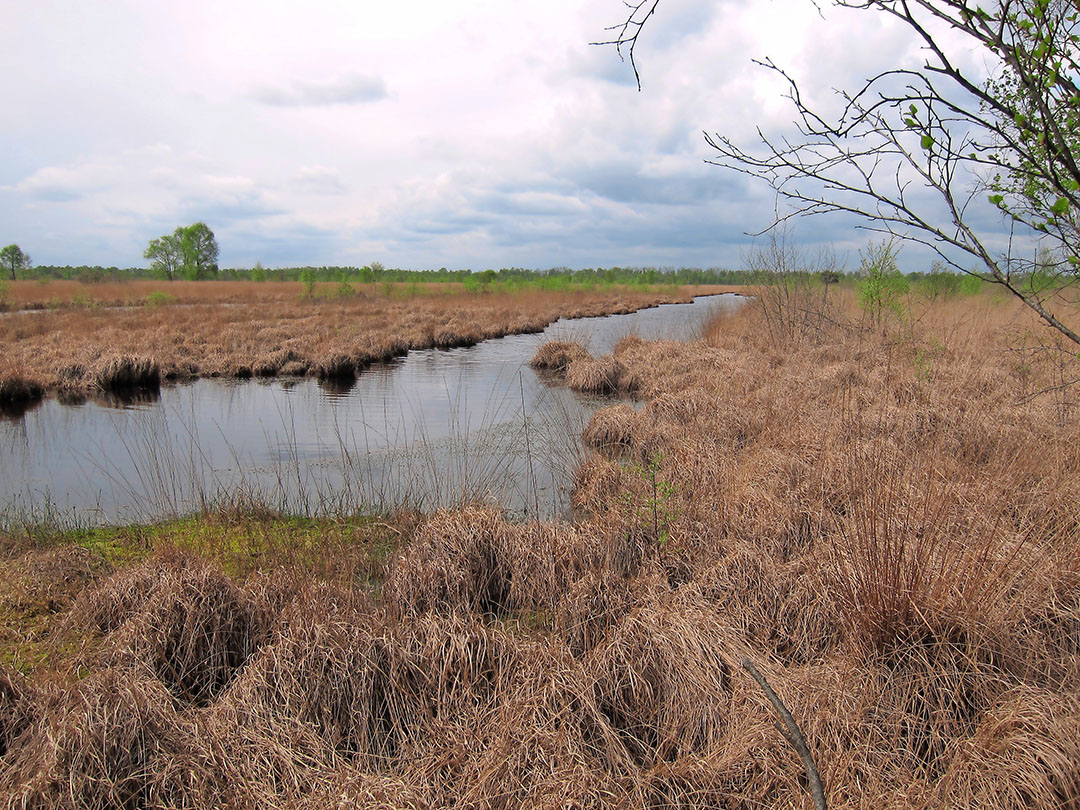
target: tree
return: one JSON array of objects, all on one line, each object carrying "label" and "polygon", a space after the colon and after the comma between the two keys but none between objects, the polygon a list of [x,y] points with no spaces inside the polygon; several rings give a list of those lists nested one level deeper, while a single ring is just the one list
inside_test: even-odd
[{"label": "tree", "polygon": [[150,260],[152,269],[162,272],[171,282],[177,273],[181,273],[188,279],[199,280],[213,276],[218,272],[217,262],[219,251],[214,234],[204,222],[198,222],[186,227],[177,227],[173,233],[151,240],[143,256]]},{"label": "tree", "polygon": [[[1066,323],[1057,315],[1062,288],[1080,280],[1080,22],[1076,0],[986,0],[985,7],[966,0],[833,0],[837,6],[886,14],[901,22],[922,45],[927,59],[920,68],[887,68],[853,90],[841,90],[842,110],[833,116],[810,107],[796,81],[770,59],[757,63],[786,79],[799,136],[792,138],[759,133],[755,147],[739,146],[723,134],[705,135],[716,156],[710,162],[767,182],[790,208],[776,216],[773,226],[793,216],[845,212],[865,219],[867,228],[927,245],[948,265],[1004,287],[1073,343],[1080,345],[1079,325]],[[628,54],[637,77],[634,47],[661,0],[631,2],[629,15],[607,43]],[[1036,260],[1011,254],[1015,232],[1036,238],[1053,254],[1053,285],[1032,285]],[[999,208],[1012,232],[1006,251],[993,246],[1003,232],[978,209]],[[986,77],[964,71],[965,55],[975,49],[989,69]],[[975,270],[959,263],[973,258],[979,263]],[[941,36],[944,27],[961,36]]]},{"label": "tree", "polygon": [[31,265],[31,260],[29,255],[25,253],[16,244],[12,244],[0,249],[0,263],[10,275],[10,278],[13,282],[17,277],[17,272],[27,270]]},{"label": "tree", "polygon": [[218,271],[217,263],[219,251],[214,234],[204,222],[197,222],[183,229],[182,246],[184,273],[187,277],[194,280],[200,280],[215,275]]},{"label": "tree", "polygon": [[173,234],[160,237],[152,240],[144,253],[144,258],[151,260],[151,269],[163,273],[168,280],[172,281],[183,265],[183,252],[182,245],[184,228],[177,228]]}]

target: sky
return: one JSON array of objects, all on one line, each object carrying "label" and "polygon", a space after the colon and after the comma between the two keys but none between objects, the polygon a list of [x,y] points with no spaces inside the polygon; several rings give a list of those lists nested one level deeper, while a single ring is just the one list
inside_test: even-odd
[{"label": "sky", "polygon": [[[813,100],[833,104],[833,87],[851,87],[884,67],[921,64],[923,57],[908,33],[878,14],[827,8],[821,17],[809,0],[665,0],[643,34],[637,54],[643,89],[613,47],[590,45],[626,15],[620,0],[520,2],[493,0],[366,2],[362,0],[184,0],[0,0],[0,244],[17,243],[38,264],[139,266],[148,240],[195,221],[206,221],[218,238],[221,266],[362,265],[378,260],[388,267],[429,268],[652,266],[741,267],[755,242],[748,236],[771,223],[776,199],[761,182],[705,163],[711,153],[702,132],[720,133],[749,144],[757,127],[775,133],[790,131],[791,111],[777,78],[751,62],[769,56],[807,86]],[[811,250],[828,243],[852,266],[869,237],[849,219],[834,217],[796,222],[789,236]],[[930,261],[911,249],[908,270]]]}]

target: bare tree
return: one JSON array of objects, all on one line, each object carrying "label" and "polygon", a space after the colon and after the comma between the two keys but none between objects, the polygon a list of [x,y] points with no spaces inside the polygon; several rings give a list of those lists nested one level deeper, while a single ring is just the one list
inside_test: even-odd
[{"label": "bare tree", "polygon": [[[799,135],[783,138],[760,131],[754,147],[740,146],[723,134],[705,135],[716,154],[710,162],[764,180],[789,206],[772,225],[796,215],[845,212],[865,219],[865,227],[929,246],[949,265],[1005,287],[1074,344],[1080,345],[1078,326],[1061,320],[1062,290],[1080,279],[1080,26],[1078,0],[986,0],[985,6],[966,0],[835,0],[835,6],[887,14],[903,23],[924,49],[927,58],[921,68],[887,68],[853,90],[840,90],[840,111],[829,116],[806,102],[797,82],[769,58],[757,63],[786,79]],[[608,40],[637,67],[634,51],[647,22],[656,12],[661,0],[628,3],[629,15]],[[1053,258],[1051,262],[1013,255],[1011,235],[1034,236]],[[989,75],[971,75],[960,66],[960,48],[970,51],[973,46],[984,55]],[[988,217],[975,215],[982,205],[999,208],[1008,228],[979,226]],[[1008,249],[993,245],[1006,231],[1011,234]],[[978,260],[976,270],[960,263]],[[961,37],[941,35],[948,29]]]}]

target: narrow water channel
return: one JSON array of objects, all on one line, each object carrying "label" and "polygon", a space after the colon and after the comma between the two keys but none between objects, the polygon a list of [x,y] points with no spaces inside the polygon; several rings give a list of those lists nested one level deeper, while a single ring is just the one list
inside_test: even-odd
[{"label": "narrow water channel", "polygon": [[518,514],[560,515],[568,510],[571,479],[580,457],[580,434],[593,411],[608,401],[548,385],[526,365],[540,344],[556,339],[579,340],[596,356],[611,351],[618,339],[633,333],[645,338],[691,339],[717,309],[738,307],[743,299],[729,294],[606,317],[556,321],[540,334],[510,336],[459,349],[415,351],[397,361],[368,369],[349,387],[326,386],[312,379],[253,381],[203,380],[162,388],[159,396],[141,402],[95,401],[72,407],[51,398],[17,419],[0,421],[0,515],[5,519],[56,519],[68,525],[142,522],[184,514],[240,494],[291,513],[326,514],[406,506],[427,510],[471,500],[493,501]]}]

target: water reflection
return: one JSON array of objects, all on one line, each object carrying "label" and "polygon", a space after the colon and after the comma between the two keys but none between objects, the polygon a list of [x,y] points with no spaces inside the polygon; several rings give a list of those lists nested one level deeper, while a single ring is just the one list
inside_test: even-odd
[{"label": "water reflection", "polygon": [[161,395],[160,387],[154,386],[152,387],[133,387],[101,392],[97,393],[92,399],[96,403],[105,408],[124,409],[144,407],[159,402]]},{"label": "water reflection", "polygon": [[525,365],[541,344],[554,339],[580,340],[596,355],[610,351],[623,336],[688,338],[696,334],[704,320],[721,307],[737,307],[741,299],[728,295],[615,316],[556,322],[539,334],[510,336],[468,347],[420,351],[367,369],[355,380],[274,379],[245,381],[204,379],[155,391],[96,398],[77,408],[50,398],[17,421],[0,423],[0,508],[38,513],[46,509],[85,522],[132,522],[192,511],[238,491],[283,510],[316,514],[407,505],[427,509],[474,499],[493,501],[521,514],[565,512],[569,504],[569,485],[581,452],[579,436],[593,410],[606,402],[551,386]]},{"label": "water reflection", "polygon": [[0,419],[7,420],[21,420],[26,414],[39,406],[43,400],[41,396],[27,398],[21,401],[0,403]]},{"label": "water reflection", "polygon": [[318,385],[322,392],[328,396],[334,398],[340,398],[348,396],[356,384],[356,376],[350,377],[331,377],[318,381]]}]

